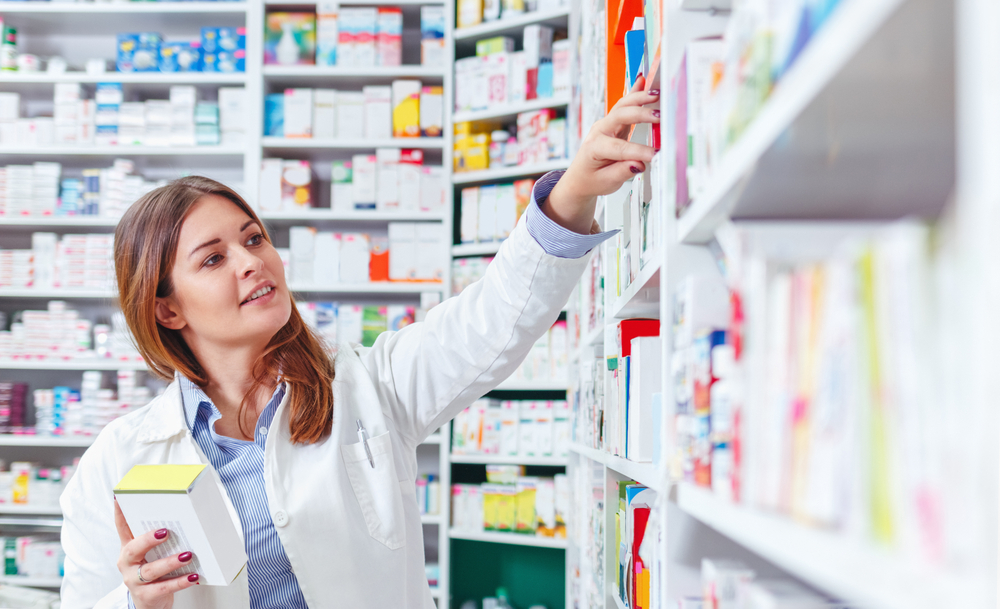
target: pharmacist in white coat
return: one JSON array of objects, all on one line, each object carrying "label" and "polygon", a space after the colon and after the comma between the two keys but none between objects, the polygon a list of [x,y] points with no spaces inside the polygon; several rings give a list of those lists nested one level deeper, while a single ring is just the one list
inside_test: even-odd
[{"label": "pharmacist in white coat", "polygon": [[[147,406],[109,424],[85,454],[60,500],[64,515],[62,542],[66,553],[62,608],[323,608],[434,609],[425,575],[422,530],[415,494],[416,448],[421,441],[515,371],[536,340],[553,324],[588,262],[588,252],[607,237],[594,222],[596,196],[613,192],[652,160],[652,149],[622,140],[631,123],[659,123],[658,111],[643,106],[657,102],[659,93],[635,90],[592,128],[568,170],[538,180],[531,205],[480,281],[430,311],[425,321],[379,336],[372,348],[341,345],[331,362],[299,317],[285,282],[282,264],[255,214],[232,190],[205,178],[185,178],[145,196],[128,211],[116,234],[116,265],[123,312],[149,366],[174,382]],[[134,464],[207,464],[247,549],[248,565],[230,586],[199,585],[196,575],[170,575],[195,558],[188,551],[147,563],[146,552],[171,538],[167,529],[133,535],[114,500],[112,489]],[[370,458],[358,436],[358,420],[369,433]]]}]

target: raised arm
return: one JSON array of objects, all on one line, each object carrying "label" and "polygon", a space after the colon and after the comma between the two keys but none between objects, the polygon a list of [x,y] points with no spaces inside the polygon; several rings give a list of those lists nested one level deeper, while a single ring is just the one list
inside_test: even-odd
[{"label": "raised arm", "polygon": [[430,311],[425,321],[407,327],[398,332],[381,334],[373,347],[360,353],[398,430],[415,444],[513,373],[540,336],[552,326],[586,265],[591,249],[614,233],[602,233],[594,220],[596,197],[616,191],[624,181],[642,171],[655,153],[651,148],[622,140],[632,123],[659,123],[658,111],[642,107],[658,100],[657,92],[643,93],[641,78],[634,91],[622,99],[604,119],[595,123],[566,173],[548,175],[536,184],[531,205],[488,268],[485,278]]}]

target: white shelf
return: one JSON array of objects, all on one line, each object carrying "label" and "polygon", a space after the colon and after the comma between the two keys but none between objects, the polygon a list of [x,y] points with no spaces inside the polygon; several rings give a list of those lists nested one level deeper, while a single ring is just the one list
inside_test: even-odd
[{"label": "white shelf", "polygon": [[443,282],[415,282],[411,283],[405,282],[373,282],[366,284],[346,284],[331,286],[319,286],[307,284],[289,284],[289,288],[292,292],[313,293],[348,294],[419,294],[423,292],[439,291],[443,290]]},{"label": "white shelf", "polygon": [[483,110],[459,112],[454,113],[452,117],[453,123],[466,122],[472,122],[493,119],[503,119],[514,118],[518,113],[534,111],[547,108],[557,108],[567,106],[570,102],[569,98],[565,96],[541,98],[514,104],[501,105]]},{"label": "white shelf", "polygon": [[570,450],[591,460],[602,464],[606,467],[651,489],[661,492],[663,485],[657,467],[651,463],[641,463],[614,456],[601,450],[591,448],[575,443],[570,445]]},{"label": "white shelf", "polygon": [[453,463],[468,464],[485,464],[539,466],[551,466],[555,467],[566,466],[568,462],[567,457],[545,456],[534,456],[479,454],[450,454],[450,461]]},{"label": "white shelf", "polygon": [[620,597],[619,590],[616,588],[612,590],[612,597],[614,601],[616,609],[629,609],[629,607],[624,603]]},{"label": "white shelf", "polygon": [[[246,81],[246,73],[178,72],[173,73],[157,72],[107,72],[96,75],[90,75],[84,72],[69,72],[61,74],[49,74],[45,72],[1,72],[0,77],[0,85],[11,84],[93,83],[150,84],[170,85],[175,84],[214,85],[243,85]],[[28,0],[35,3],[39,0]]]},{"label": "white shelf", "polygon": [[431,585],[430,590],[432,597],[439,598],[439,600],[442,596],[442,589],[436,586],[432,586]]},{"label": "white shelf", "polygon": [[503,242],[497,241],[495,242],[489,242],[452,245],[452,257],[475,256],[488,256],[497,254]]},{"label": "white shelf", "polygon": [[51,289],[29,288],[3,288],[0,292],[0,298],[32,298],[45,299],[49,298],[54,299],[112,299],[116,297],[115,293],[111,290],[89,289]]},{"label": "white shelf", "polygon": [[458,185],[492,181],[513,178],[521,178],[529,176],[541,175],[551,171],[567,169],[570,163],[569,159],[557,159],[534,165],[522,165],[477,171],[460,172],[452,175],[452,183]]},{"label": "white shelf", "polygon": [[445,70],[441,67],[417,65],[362,67],[318,66],[306,65],[285,66],[277,65],[264,65],[262,71],[264,77],[277,79],[281,78],[326,80],[345,79],[383,80],[397,78],[444,78]]},{"label": "white shelf", "polygon": [[4,503],[0,505],[0,515],[35,515],[62,516],[62,509],[57,505],[40,505]]},{"label": "white shelf", "polygon": [[896,551],[830,531],[805,526],[781,515],[765,513],[722,500],[707,490],[688,484],[679,484],[676,503],[685,512],[792,574],[855,605],[885,609],[928,609],[936,607],[984,607],[988,605],[986,599],[976,597],[976,587],[957,575],[921,562],[913,554]]},{"label": "white shelf", "polygon": [[107,218],[98,216],[78,215],[63,216],[24,215],[20,216],[0,216],[0,227],[8,226],[13,227],[31,228],[66,227],[72,228],[79,227],[107,227],[111,228],[117,226],[119,220],[115,218]]},{"label": "white shelf", "polygon": [[639,272],[634,281],[628,286],[623,294],[615,300],[611,308],[611,319],[626,319],[640,317],[659,318],[659,304],[660,255],[656,253]]},{"label": "white shelf", "polygon": [[338,211],[324,208],[320,209],[308,209],[293,211],[269,212],[257,212],[261,220],[276,222],[319,221],[354,222],[385,222],[408,221],[441,221],[445,220],[445,215],[437,212],[422,212],[418,211],[410,212],[384,211]]},{"label": "white shelf", "polygon": [[5,584],[39,588],[57,588],[61,587],[62,579],[61,577],[48,578],[17,576],[0,575],[0,584]]},{"label": "white shelf", "polygon": [[[892,219],[912,215],[936,215],[947,202],[955,183],[954,61],[931,61],[926,53],[916,58],[928,39],[951,41],[951,5],[899,0],[850,0],[842,2],[806,47],[748,128],[725,154],[703,194],[694,200],[678,221],[678,237],[682,243],[699,244],[711,239],[715,229],[728,219]],[[879,63],[888,53],[902,60],[890,69]],[[914,22],[931,26],[916,28]]]},{"label": "white shelf", "polygon": [[0,446],[35,447],[89,447],[97,437],[95,436],[71,436],[67,437],[36,435],[26,435],[0,434]]},{"label": "white shelf", "polygon": [[530,12],[510,18],[486,22],[470,27],[454,29],[453,37],[456,42],[471,40],[493,36],[512,34],[522,31],[524,26],[538,23],[563,22],[568,19],[570,8],[566,6],[554,10]]},{"label": "white shelf", "polygon": [[59,157],[86,156],[111,156],[120,157],[143,156],[243,156],[245,151],[242,147],[228,146],[195,146],[159,147],[126,145],[110,146],[60,146],[26,147],[0,146],[0,155],[13,155]]},{"label": "white shelf", "polygon": [[431,149],[444,149],[444,139],[423,137],[375,139],[345,139],[341,140],[331,139],[262,137],[262,146],[266,149],[307,149],[318,150],[322,149],[339,150],[372,150],[385,147]]},{"label": "white shelf", "polygon": [[43,360],[35,359],[6,359],[0,358],[0,370],[53,370],[76,371],[100,370],[104,371],[125,370],[147,370],[146,365],[142,362],[126,361],[126,362],[104,359],[62,359],[48,358]]},{"label": "white shelf", "polygon": [[421,514],[421,523],[429,525],[439,525],[443,524],[443,518],[441,514]]},{"label": "white shelf", "polygon": [[502,391],[568,391],[568,380],[530,381],[521,381],[513,379],[507,379],[495,388],[495,390]]},{"label": "white shelf", "polygon": [[486,542],[561,549],[567,548],[567,540],[560,538],[549,538],[523,534],[490,532],[478,532],[458,531],[450,528],[449,535],[452,539],[457,539]]},{"label": "white shelf", "polygon": [[21,14],[39,13],[76,15],[81,14],[108,14],[112,15],[129,14],[187,14],[191,13],[208,14],[246,13],[248,2],[171,2],[167,1],[145,2],[62,2],[22,1],[20,2],[0,2],[0,14],[16,13]]}]

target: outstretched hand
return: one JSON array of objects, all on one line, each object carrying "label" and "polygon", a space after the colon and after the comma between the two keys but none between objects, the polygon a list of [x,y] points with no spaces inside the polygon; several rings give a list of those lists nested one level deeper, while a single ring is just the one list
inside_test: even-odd
[{"label": "outstretched hand", "polygon": [[630,92],[619,100],[608,114],[593,125],[568,169],[551,193],[542,208],[551,219],[569,230],[583,234],[589,233],[593,222],[596,197],[616,192],[625,181],[644,171],[647,163],[651,161],[655,152],[652,147],[626,141],[631,125],[642,123],[660,123],[660,110],[643,106],[659,101],[659,90],[644,92],[645,78],[639,77]]}]

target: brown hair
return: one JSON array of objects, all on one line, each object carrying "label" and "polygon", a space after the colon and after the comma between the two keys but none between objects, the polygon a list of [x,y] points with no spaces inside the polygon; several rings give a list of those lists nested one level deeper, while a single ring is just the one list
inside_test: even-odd
[{"label": "brown hair", "polygon": [[[234,203],[260,226],[265,240],[272,242],[263,224],[247,203],[231,188],[205,177],[191,176],[176,180],[143,196],[127,210],[116,229],[114,243],[114,259],[121,308],[140,352],[153,373],[165,379],[172,379],[176,370],[200,387],[208,383],[204,370],[178,331],[166,328],[157,323],[155,315],[155,299],[169,296],[173,291],[171,275],[183,220],[196,201],[207,195],[220,196]],[[250,437],[243,425],[250,403],[279,377],[288,384],[288,402],[291,438],[294,443],[315,443],[332,429],[334,365],[320,341],[306,325],[292,301],[290,319],[272,338],[251,371],[253,381],[239,408],[240,430]]]}]

